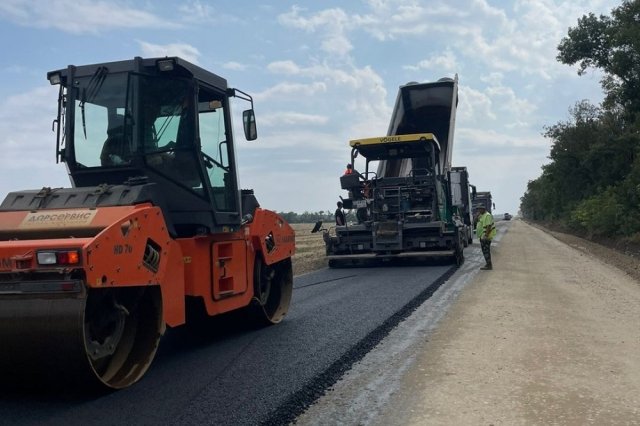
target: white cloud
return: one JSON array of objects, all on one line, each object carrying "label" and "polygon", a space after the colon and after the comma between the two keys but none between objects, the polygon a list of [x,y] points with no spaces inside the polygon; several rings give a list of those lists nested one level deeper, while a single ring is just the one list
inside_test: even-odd
[{"label": "white cloud", "polygon": [[309,78],[315,80],[320,80],[328,84],[343,85],[353,89],[379,90],[380,89],[384,90],[384,81],[369,65],[362,68],[356,68],[347,61],[336,64],[320,63],[314,64],[308,67],[303,67],[290,60],[273,62],[267,65],[267,69],[274,73],[295,76],[302,78]]},{"label": "white cloud", "polygon": [[481,81],[495,82],[480,90],[462,84],[459,88],[458,122],[467,125],[475,125],[481,128],[486,126],[489,121],[493,126],[500,126],[506,129],[517,128],[531,128],[534,115],[538,109],[537,105],[523,97],[518,97],[513,88],[502,84],[502,75],[497,73],[481,78]]},{"label": "white cloud", "polygon": [[307,114],[296,112],[279,112],[281,113],[262,114],[260,117],[260,122],[261,126],[270,127],[274,127],[284,125],[321,125],[326,124],[329,120],[329,118],[321,115]]},{"label": "white cloud", "polygon": [[171,21],[165,20],[149,12],[127,6],[123,1],[62,0],[50,0],[45,4],[38,0],[3,0],[0,4],[0,15],[9,20],[19,25],[41,28],[54,28],[61,31],[76,34],[93,33],[120,28],[178,28],[177,24]]},{"label": "white cloud", "polygon": [[307,166],[313,165],[314,161],[297,164],[290,161],[285,162],[289,167],[283,167],[275,170],[267,161],[262,165],[250,167],[239,166],[243,187],[254,189],[256,197],[260,203],[261,207],[277,211],[293,211],[297,212],[325,210],[335,210],[336,203],[339,195],[345,195],[339,186],[339,177],[343,172],[346,159],[342,158],[333,162],[323,159],[324,171],[320,173],[304,173]]},{"label": "white cloud", "polygon": [[341,8],[327,9],[323,10],[308,18],[301,16],[300,12],[304,12],[304,9],[297,6],[293,6],[290,12],[282,14],[278,17],[279,22],[287,26],[295,28],[302,29],[306,31],[313,32],[321,28],[328,27],[339,27],[345,24],[349,20],[347,15]]},{"label": "white cloud", "polygon": [[215,14],[215,9],[211,5],[197,1],[193,1],[183,4],[179,8],[179,10],[182,14],[183,21],[195,23],[200,22],[209,22],[214,20]]},{"label": "white cloud", "polygon": [[243,71],[247,69],[247,65],[238,62],[232,61],[230,61],[223,64],[222,67],[225,69],[233,70],[238,71]]},{"label": "white cloud", "polygon": [[522,115],[530,115],[538,108],[525,98],[518,98],[511,87],[500,85],[495,86],[491,86],[486,89],[486,93],[493,99],[494,99],[501,109],[515,112]]},{"label": "white cloud", "polygon": [[493,111],[493,104],[491,99],[487,94],[480,91],[464,85],[459,85],[459,102],[457,112],[457,123],[479,124],[486,120],[496,120],[496,115]]},{"label": "white cloud", "polygon": [[63,164],[55,164],[55,134],[51,130],[52,121],[56,117],[57,109],[57,87],[44,86],[5,99],[0,105],[0,116],[4,118],[0,122],[0,132],[3,136],[0,146],[1,153],[0,160],[0,194],[5,194],[11,191],[26,189],[36,189],[46,186],[56,187],[69,186],[66,170]]},{"label": "white cloud", "polygon": [[498,22],[505,24],[508,22],[505,11],[501,9],[492,6],[488,4],[486,0],[471,0],[472,9],[480,10],[482,14],[487,17],[496,18]]},{"label": "white cloud", "polygon": [[295,75],[300,73],[300,68],[294,62],[290,60],[284,61],[276,61],[271,63],[267,65],[267,69],[271,72],[278,74]]},{"label": "white cloud", "polygon": [[351,25],[350,18],[343,9],[337,8],[323,10],[310,16],[309,18],[302,16],[303,9],[297,6],[293,6],[289,12],[282,14],[278,16],[278,22],[285,26],[293,28],[301,29],[307,32],[313,33],[318,31],[322,33],[321,49],[328,54],[346,55],[354,48],[347,36],[348,27]]},{"label": "white cloud", "polygon": [[347,37],[343,34],[330,34],[321,44],[322,49],[326,52],[330,54],[345,55],[354,48],[353,46]]},{"label": "white cloud", "polygon": [[363,118],[370,117],[378,119],[382,117],[388,123],[391,113],[391,109],[387,106],[386,101],[387,90],[382,79],[370,66],[353,70],[351,74],[352,80],[346,80],[351,87],[359,95],[348,98],[349,109],[355,112],[355,116]]},{"label": "white cloud", "polygon": [[[384,81],[380,75],[370,66],[359,68],[350,65],[348,61],[340,65],[324,63],[303,67],[290,60],[270,63],[267,67],[271,72],[312,80],[306,85],[296,84],[278,85],[256,96],[260,98],[267,94],[272,98],[285,94],[306,92],[312,94],[308,86],[322,88],[322,93],[331,98],[325,98],[324,102],[330,104],[333,115],[341,111],[348,112],[352,119],[347,120],[350,128],[361,135],[361,129],[368,130],[367,135],[376,130],[374,136],[386,133],[391,110],[386,100],[387,92]],[[317,108],[322,102],[315,102],[313,106]]]},{"label": "white cloud", "polygon": [[506,3],[505,7],[492,6],[487,0],[459,0],[452,3],[443,0],[426,4],[413,0],[372,0],[367,2],[369,9],[365,14],[350,14],[339,8],[327,9],[312,13],[294,5],[289,12],[279,15],[278,20],[282,25],[321,35],[320,47],[323,51],[344,56],[353,50],[353,44],[348,36],[355,31],[364,31],[380,41],[426,37],[430,39],[445,40],[446,51],[441,57],[427,58],[415,65],[408,65],[406,69],[416,71],[438,66],[451,68],[464,59],[476,61],[489,70],[496,72],[514,72],[524,75],[536,75],[548,80],[567,72],[567,68],[556,61],[556,47],[568,27],[575,24],[575,19],[589,10],[603,10],[602,0],[578,3],[564,2],[518,0],[515,4]]},{"label": "white cloud", "polygon": [[194,0],[182,4],[179,8],[182,21],[188,24],[197,24],[226,23],[236,23],[241,21],[238,17],[226,13],[221,9],[217,9],[206,3],[198,0]]},{"label": "white cloud", "polygon": [[418,71],[424,69],[435,69],[445,73],[454,73],[460,69],[460,67],[453,52],[448,48],[443,54],[422,60],[415,65],[407,65],[402,68],[413,71]]},{"label": "white cloud", "polygon": [[549,142],[540,135],[533,135],[513,134],[507,133],[503,130],[471,128],[465,126],[461,126],[456,129],[456,137],[459,143],[457,148],[463,152],[465,148],[475,150],[480,148],[486,152],[489,156],[496,155],[496,150],[504,150],[511,147],[513,150],[504,152],[515,155],[519,152],[518,148],[540,148],[541,150],[548,150]]},{"label": "white cloud", "polygon": [[148,57],[178,56],[197,65],[200,53],[197,48],[188,44],[179,43],[175,43],[164,45],[160,45],[149,43],[144,41],[138,40],[143,56]]},{"label": "white cloud", "polygon": [[484,75],[480,77],[480,81],[481,81],[488,84],[495,85],[501,85],[504,78],[504,74],[500,72],[492,72],[487,75]]},{"label": "white cloud", "polygon": [[317,93],[326,92],[326,84],[319,82],[314,82],[309,84],[293,83],[282,82],[263,91],[253,95],[254,100],[263,102],[274,97],[281,99],[284,97],[288,97],[311,96]]},{"label": "white cloud", "polygon": [[298,159],[294,159],[288,160],[283,161],[288,164],[292,164],[296,165],[298,164],[305,165],[314,163],[315,160],[310,158],[302,158]]},{"label": "white cloud", "polygon": [[275,154],[279,150],[284,148],[291,152],[292,148],[296,149],[309,155],[309,149],[312,148],[318,152],[335,151],[339,152],[345,144],[346,139],[337,137],[326,128],[310,129],[308,124],[298,125],[282,125],[278,130],[274,130],[272,126],[265,126],[270,128],[269,132],[260,132],[263,119],[262,115],[258,115],[257,119],[259,138],[257,143],[245,144],[239,144],[242,146],[241,150],[250,145],[250,150],[266,150],[274,153],[272,164],[276,163],[278,164],[286,160],[285,156],[280,156]]}]

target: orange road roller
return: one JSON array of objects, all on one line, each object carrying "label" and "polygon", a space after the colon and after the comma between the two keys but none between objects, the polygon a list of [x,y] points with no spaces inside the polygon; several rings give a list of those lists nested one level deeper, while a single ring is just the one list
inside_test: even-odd
[{"label": "orange road roller", "polygon": [[225,79],[177,57],[135,59],[65,68],[47,73],[50,84],[59,86],[58,110],[55,122],[57,160],[67,165],[72,187],[10,192],[0,206],[0,374],[38,379],[59,375],[74,383],[101,388],[124,389],[139,380],[149,368],[166,327],[185,325],[189,305],[200,306],[209,317],[243,308],[253,320],[267,325],[280,322],[288,311],[293,284],[291,259],[295,250],[295,236],[291,227],[276,213],[261,208],[252,190],[239,189],[230,102],[233,97],[251,105],[242,114],[242,127],[247,141],[258,138],[252,97],[245,92],[228,87]]}]

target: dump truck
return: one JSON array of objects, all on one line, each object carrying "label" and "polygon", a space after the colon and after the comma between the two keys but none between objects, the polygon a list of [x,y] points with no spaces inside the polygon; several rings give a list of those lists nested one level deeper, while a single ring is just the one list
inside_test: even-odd
[{"label": "dump truck", "polygon": [[457,100],[457,75],[455,79],[443,79],[433,83],[410,83],[400,87],[387,136],[350,140],[352,165],[358,157],[365,159],[365,171],[346,174],[340,178],[341,188],[348,191],[348,197],[342,199],[344,208],[356,210],[357,223],[326,229],[319,222],[313,231],[322,230],[330,267],[368,259],[418,258],[449,257],[459,264],[464,261],[463,250],[468,238],[462,218],[457,215],[458,210],[453,206],[450,181],[452,148]]},{"label": "dump truck", "polygon": [[182,326],[199,311],[208,317],[242,309],[240,317],[265,325],[279,323],[286,316],[292,293],[292,256],[296,247],[293,229],[275,212],[261,208],[252,190],[239,189],[230,100],[251,105],[242,114],[242,126],[247,140],[258,138],[252,97],[243,91],[228,87],[226,79],[177,57],[135,59],[69,67],[47,73],[50,84],[59,86],[58,110],[55,122],[57,160],[66,163],[72,188],[48,188],[10,192],[0,206],[0,361],[2,378],[35,379],[46,377],[83,386],[110,389],[126,388],[141,379],[149,367],[166,328]]},{"label": "dump truck", "polygon": [[479,208],[483,207],[491,214],[495,206],[492,200],[492,196],[490,191],[475,191],[475,196],[473,199],[473,205],[474,229],[477,222],[479,215]]},{"label": "dump truck", "polygon": [[463,223],[462,228],[464,235],[465,247],[473,242],[473,224],[472,201],[474,196],[471,185],[469,183],[469,174],[466,167],[462,166],[458,167],[453,167],[449,173],[449,180],[451,187],[451,203],[454,210],[454,217]]}]

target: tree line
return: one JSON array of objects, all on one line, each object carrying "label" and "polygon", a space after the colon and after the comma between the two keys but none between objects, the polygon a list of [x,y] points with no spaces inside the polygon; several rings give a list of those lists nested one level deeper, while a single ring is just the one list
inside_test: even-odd
[{"label": "tree line", "polygon": [[570,110],[570,119],[545,128],[544,136],[551,140],[550,163],[543,166],[541,176],[529,182],[525,193],[521,199],[521,213],[526,218],[537,221],[554,222],[589,236],[626,236],[640,235],[640,104],[640,0],[625,1],[611,12],[611,16],[588,14],[579,19],[576,27],[572,27],[558,45],[557,61],[569,65],[579,64],[578,74],[583,75],[589,67],[603,71],[601,83],[605,98],[599,106],[584,100],[576,103]]},{"label": "tree line", "polygon": [[[335,218],[334,216],[335,212],[329,210],[325,211],[311,212],[306,211],[302,213],[290,212],[277,212],[287,223],[314,223],[321,220],[328,225],[335,223]],[[347,219],[351,221],[355,220],[355,214],[351,211],[345,210],[344,212]]]}]

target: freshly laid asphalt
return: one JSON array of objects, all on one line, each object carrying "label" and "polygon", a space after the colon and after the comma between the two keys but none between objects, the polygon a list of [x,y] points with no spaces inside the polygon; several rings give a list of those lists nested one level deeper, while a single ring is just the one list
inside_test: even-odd
[{"label": "freshly laid asphalt", "polygon": [[438,288],[455,269],[449,265],[414,265],[326,269],[295,278],[292,304],[287,318],[279,325],[258,330],[236,326],[233,316],[216,318],[197,330],[185,327],[169,330],[162,340],[159,352],[149,372],[141,381],[128,389],[100,395],[87,395],[79,391],[54,391],[46,389],[16,389],[3,385],[0,375],[0,424],[76,425],[153,424],[288,424],[338,379]]}]

